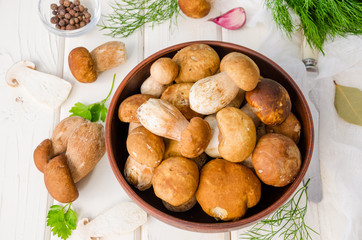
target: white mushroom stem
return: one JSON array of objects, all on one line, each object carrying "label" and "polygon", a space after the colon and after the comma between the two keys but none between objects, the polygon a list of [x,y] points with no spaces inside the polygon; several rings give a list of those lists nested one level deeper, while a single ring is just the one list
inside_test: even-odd
[{"label": "white mushroom stem", "polygon": [[29,61],[21,61],[14,64],[7,72],[5,78],[9,86],[16,87],[19,85],[21,85],[37,100],[41,103],[46,105],[52,108],[56,108],[60,106],[67,98],[70,92],[72,87],[70,83],[56,76],[37,71],[36,70],[35,64]]},{"label": "white mushroom stem", "polygon": [[222,72],[209,77],[207,77],[198,81],[191,87],[190,92],[189,98],[190,104],[191,109],[198,113],[207,115],[215,113],[230,103],[237,95],[239,91],[239,87],[236,85],[226,73]]},{"label": "white mushroom stem", "polygon": [[219,129],[217,123],[216,116],[217,115],[213,114],[208,116],[203,120],[207,121],[211,129],[211,139],[206,149],[205,148],[205,153],[209,156],[215,158],[221,158],[221,156],[218,149],[219,141]]},{"label": "white mushroom stem", "polygon": [[255,127],[258,127],[259,126],[261,122],[257,115],[255,114],[259,111],[257,109],[249,105],[251,104],[247,103],[240,109],[249,116],[253,121],[255,125]]},{"label": "white mushroom stem", "polygon": [[148,94],[153,96],[157,98],[159,98],[162,94],[167,88],[170,84],[163,85],[156,81],[150,76],[145,80],[141,86],[140,90],[142,94]]},{"label": "white mushroom stem", "polygon": [[182,131],[186,128],[189,123],[180,111],[173,105],[164,100],[151,98],[146,102],[139,107],[137,111],[137,117],[141,124],[148,130],[156,135],[160,136],[177,141],[181,141],[181,135]]}]

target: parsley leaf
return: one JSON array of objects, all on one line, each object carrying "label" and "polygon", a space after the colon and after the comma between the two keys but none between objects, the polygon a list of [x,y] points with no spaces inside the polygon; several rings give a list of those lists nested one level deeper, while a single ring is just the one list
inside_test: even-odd
[{"label": "parsley leaf", "polygon": [[114,73],[111,89],[106,98],[99,102],[88,105],[79,102],[74,105],[69,111],[71,114],[72,112],[71,116],[79,116],[87,119],[93,122],[96,122],[100,120],[104,122],[106,118],[107,112],[108,111],[106,105],[105,107],[105,102],[107,101],[111,94],[113,89],[116,75]]},{"label": "parsley leaf", "polygon": [[[65,240],[71,235],[71,231],[76,229],[77,216],[75,212],[71,209],[71,203],[67,203],[64,207],[57,205],[55,205],[51,206],[47,216],[47,226],[51,227],[51,230],[54,236],[58,235],[60,238]],[[66,208],[67,208],[67,212],[64,212]]]}]

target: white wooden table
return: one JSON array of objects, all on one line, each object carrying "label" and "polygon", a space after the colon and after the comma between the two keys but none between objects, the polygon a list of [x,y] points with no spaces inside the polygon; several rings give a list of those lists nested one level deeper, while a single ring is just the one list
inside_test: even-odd
[{"label": "white wooden table", "polygon": [[[225,30],[210,22],[183,17],[179,17],[177,26],[170,33],[168,23],[153,28],[145,28],[125,39],[119,39],[126,44],[128,59],[126,63],[116,68],[100,74],[98,80],[91,84],[82,84],[76,81],[68,69],[68,54],[75,47],[83,46],[90,50],[107,41],[114,40],[99,31],[99,27],[82,36],[74,38],[62,38],[49,33],[42,25],[37,12],[37,1],[22,0],[0,1],[0,53],[2,58],[0,76],[4,76],[4,70],[13,63],[22,60],[30,60],[36,64],[38,70],[59,76],[69,81],[73,86],[71,94],[62,107],[53,111],[38,104],[21,88],[9,88],[2,77],[0,81],[0,227],[1,239],[7,240],[18,239],[36,240],[53,238],[46,224],[46,215],[49,208],[53,203],[53,199],[49,196],[43,182],[43,174],[38,171],[33,162],[33,151],[42,140],[50,137],[53,130],[58,122],[69,115],[69,110],[74,103],[81,102],[88,104],[101,100],[106,96],[110,88],[113,74],[117,74],[115,86],[117,87],[128,72],[144,58],[161,49],[182,42],[197,40],[220,40],[236,43],[256,50],[267,30],[261,26],[233,31]],[[93,218],[120,201],[130,200],[114,176],[106,156],[104,156],[92,173],[77,185],[81,196],[72,204],[79,216]],[[229,233],[207,234],[189,232],[172,227],[149,216],[148,223],[121,239],[153,240],[183,239],[194,240],[237,240],[241,231],[236,231]],[[319,229],[319,217],[327,213],[319,211],[317,204],[310,203],[306,222],[320,233],[332,231],[335,229]],[[209,16],[215,16],[230,9],[232,4],[230,2],[213,9]],[[102,5],[102,13],[109,11],[109,3],[113,1],[103,0]]]}]

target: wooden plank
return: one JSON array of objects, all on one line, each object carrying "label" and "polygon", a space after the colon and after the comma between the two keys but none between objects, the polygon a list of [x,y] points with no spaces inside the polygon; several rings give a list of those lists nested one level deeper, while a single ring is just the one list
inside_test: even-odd
[{"label": "wooden plank", "polygon": [[37,14],[37,1],[25,1],[16,0],[2,3],[0,9],[0,27],[3,32],[0,42],[0,120],[0,150],[1,154],[0,163],[0,230],[4,239],[32,239],[36,240],[43,239],[45,234],[45,218],[48,204],[47,191],[44,185],[43,176],[36,168],[33,162],[32,154],[37,145],[44,139],[49,137],[53,128],[58,120],[59,109],[51,110],[39,104],[21,87],[11,88],[5,84],[4,77],[6,70],[12,63],[22,60],[29,60],[35,63],[39,71],[61,76],[62,65],[57,64],[63,59],[63,40],[48,33],[40,21]]}]

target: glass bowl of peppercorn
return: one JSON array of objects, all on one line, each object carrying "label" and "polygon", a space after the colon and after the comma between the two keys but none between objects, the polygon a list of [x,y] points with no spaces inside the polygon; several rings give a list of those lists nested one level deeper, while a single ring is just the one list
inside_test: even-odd
[{"label": "glass bowl of peppercorn", "polygon": [[50,32],[63,37],[74,37],[79,36],[89,31],[95,27],[100,17],[101,13],[100,0],[39,0],[38,9],[39,14],[41,20],[45,26]]}]

